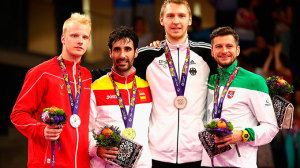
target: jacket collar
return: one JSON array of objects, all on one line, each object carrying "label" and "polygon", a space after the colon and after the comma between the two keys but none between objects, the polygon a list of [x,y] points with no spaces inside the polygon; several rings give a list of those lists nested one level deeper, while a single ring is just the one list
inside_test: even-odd
[{"label": "jacket collar", "polygon": [[127,77],[123,76],[120,75],[111,69],[111,72],[113,80],[119,83],[125,84],[128,83],[132,82],[134,78],[134,76],[136,73],[136,69],[134,69],[134,71],[129,75]]},{"label": "jacket collar", "polygon": [[218,73],[221,74],[222,74],[222,72],[226,75],[224,76],[230,75],[234,70],[236,66],[237,68],[237,59],[232,65],[227,68],[219,68],[218,66],[217,70],[218,68]]},{"label": "jacket collar", "polygon": [[188,38],[187,38],[185,43],[183,44],[178,44],[174,45],[169,42],[168,42],[167,38],[166,41],[168,46],[171,52],[172,51],[177,50],[179,48],[180,51],[185,51],[187,48],[188,42]]},{"label": "jacket collar", "polygon": [[[64,62],[66,67],[73,67],[75,63],[76,65],[77,68],[80,64],[81,62],[81,60],[77,63],[70,61],[67,60],[62,58]],[[58,56],[54,58],[57,60],[57,57],[60,57]]]}]

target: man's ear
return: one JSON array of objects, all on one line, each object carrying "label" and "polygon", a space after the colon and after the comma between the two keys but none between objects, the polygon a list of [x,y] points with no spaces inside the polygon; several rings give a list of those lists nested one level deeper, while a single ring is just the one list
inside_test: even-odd
[{"label": "man's ear", "polygon": [[61,40],[62,44],[65,44],[65,36],[63,35],[61,35]]},{"label": "man's ear", "polygon": [[112,52],[110,48],[109,51],[110,58],[112,58]]},{"label": "man's ear", "polygon": [[164,26],[163,19],[163,17],[160,17],[160,23],[163,27]]},{"label": "man's ear", "polygon": [[189,20],[189,24],[187,25],[191,26],[192,24],[192,17],[190,17]]},{"label": "man's ear", "polygon": [[240,46],[237,46],[237,56],[239,56],[240,52]]},{"label": "man's ear", "polygon": [[138,47],[135,51],[135,55],[134,57],[135,59],[138,55]]}]

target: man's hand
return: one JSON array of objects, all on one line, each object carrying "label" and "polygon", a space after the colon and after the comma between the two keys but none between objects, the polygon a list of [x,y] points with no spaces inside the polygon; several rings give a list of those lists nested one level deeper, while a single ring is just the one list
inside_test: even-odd
[{"label": "man's hand", "polygon": [[161,43],[159,40],[155,40],[157,41],[152,41],[154,42],[150,43],[150,47],[159,48]]},{"label": "man's hand", "polygon": [[219,145],[216,147],[220,148],[226,146],[230,144],[236,144],[237,142],[241,142],[242,140],[242,130],[233,130],[233,134],[227,135],[228,136],[219,137],[215,136],[215,143],[223,143]]},{"label": "man's hand", "polygon": [[116,147],[111,148],[103,147],[98,147],[97,150],[97,155],[107,162],[108,164],[107,159],[108,158],[115,159],[116,157],[115,155],[119,154],[118,153],[118,148]]},{"label": "man's hand", "polygon": [[62,128],[60,128],[56,125],[51,125],[53,126],[47,125],[44,130],[44,136],[46,140],[49,140],[54,141],[58,140],[62,131]]}]

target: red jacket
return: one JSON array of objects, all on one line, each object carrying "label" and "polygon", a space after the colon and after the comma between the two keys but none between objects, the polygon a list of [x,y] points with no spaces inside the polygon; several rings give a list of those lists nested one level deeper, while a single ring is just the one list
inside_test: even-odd
[{"label": "red jacket", "polygon": [[[88,151],[89,145],[88,137],[89,127],[89,115],[90,105],[91,81],[92,81],[90,72],[85,68],[72,62],[64,60],[66,65],[73,93],[75,93],[75,88],[74,77],[77,84],[78,78],[78,66],[80,66],[82,81],[82,85],[80,102],[78,115],[81,117],[81,124],[78,129],[78,131],[70,125],[70,117],[72,114],[67,90],[63,76],[56,57],[29,70],[26,76],[22,89],[11,114],[11,121],[20,132],[28,138],[28,167],[31,168],[51,167],[51,142],[44,139],[44,129],[46,125],[40,121],[40,116],[44,108],[54,106],[63,109],[68,117],[67,123],[63,125],[63,130],[60,136],[61,146],[61,150],[58,149],[58,145],[56,145],[55,154],[55,168],[89,168],[89,155]],[[74,71],[77,74],[73,74]]]}]

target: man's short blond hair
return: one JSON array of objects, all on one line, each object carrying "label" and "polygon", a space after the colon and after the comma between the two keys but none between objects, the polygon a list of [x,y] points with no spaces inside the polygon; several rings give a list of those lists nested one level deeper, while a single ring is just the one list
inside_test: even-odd
[{"label": "man's short blond hair", "polygon": [[87,26],[91,29],[91,21],[86,15],[78,13],[72,13],[70,18],[69,18],[64,22],[63,29],[63,34],[65,34],[67,30],[68,26],[71,22],[75,21]]},{"label": "man's short blond hair", "polygon": [[167,5],[167,4],[174,3],[180,5],[182,4],[185,5],[188,11],[190,16],[192,16],[192,15],[191,11],[190,6],[187,0],[165,0],[162,6],[161,5],[160,16],[161,18],[164,14],[164,11]]}]

